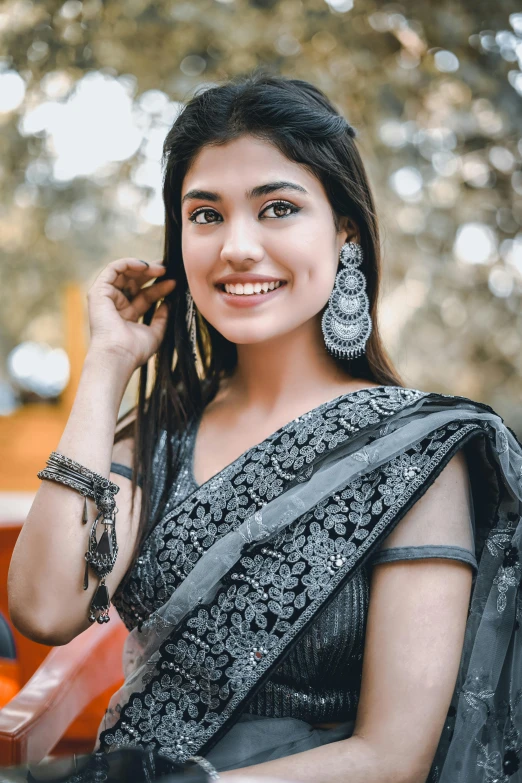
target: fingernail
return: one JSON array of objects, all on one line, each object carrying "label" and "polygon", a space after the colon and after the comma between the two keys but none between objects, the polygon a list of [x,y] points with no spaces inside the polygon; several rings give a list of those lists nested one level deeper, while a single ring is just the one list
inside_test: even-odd
[{"label": "fingernail", "polygon": [[138,259],[140,262],[146,264],[147,267],[151,266],[149,264],[149,263],[141,259]]}]

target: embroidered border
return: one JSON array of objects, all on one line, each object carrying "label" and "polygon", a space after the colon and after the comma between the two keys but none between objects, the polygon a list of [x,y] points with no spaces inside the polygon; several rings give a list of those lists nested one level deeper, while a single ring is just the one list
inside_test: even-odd
[{"label": "embroidered border", "polygon": [[[206,752],[228,728],[240,705],[259,689],[281,657],[313,620],[316,612],[331,600],[378,540],[396,524],[442,469],[447,455],[478,430],[484,432],[484,425],[471,422],[466,425],[450,423],[382,466],[350,482],[344,490],[321,503],[279,534],[269,545],[259,544],[240,560],[245,574],[232,573],[214,599],[212,606],[198,607],[185,619],[174,640],[170,639],[160,647],[156,671],[141,694],[136,694],[124,708],[118,724],[100,736],[106,746],[136,745],[143,741],[150,747],[159,747],[164,755],[181,762],[195,752]],[[288,622],[295,609],[302,611],[296,620]],[[370,501],[378,489],[382,498]],[[346,536],[346,523],[353,529],[350,536]],[[349,500],[342,512],[340,501]],[[339,536],[333,541],[331,530]]]},{"label": "embroidered border", "polygon": [[193,567],[202,553],[220,537],[238,526],[259,507],[285,491],[291,483],[306,480],[322,456],[342,443],[384,423],[383,435],[387,430],[389,418],[423,398],[434,395],[417,390],[383,386],[342,395],[298,417],[249,450],[196,490],[160,521],[144,540],[140,556],[126,582],[114,595],[112,601],[129,629],[144,622],[152,612],[164,603]]}]

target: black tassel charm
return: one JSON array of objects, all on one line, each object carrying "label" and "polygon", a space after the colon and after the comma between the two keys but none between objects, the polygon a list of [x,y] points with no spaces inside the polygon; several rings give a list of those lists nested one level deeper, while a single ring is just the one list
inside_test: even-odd
[{"label": "black tassel charm", "polygon": [[[91,527],[88,550],[85,554],[84,590],[88,589],[88,571],[90,566],[101,580],[90,606],[89,622],[108,623],[110,603],[108,591],[105,582],[105,577],[112,571],[117,557],[118,549],[115,528],[115,516],[118,510],[115,503],[114,493],[108,486],[108,481],[96,486],[96,504],[99,511]],[[99,521],[105,527],[99,540],[97,540],[97,531]]]},{"label": "black tassel charm", "polygon": [[110,621],[109,615],[110,603],[108,589],[103,578],[96,591],[90,606],[90,610],[89,621],[92,622],[96,621],[100,624],[105,623]]},{"label": "black tassel charm", "polygon": [[117,556],[118,548],[116,537],[114,519],[110,519],[102,518],[102,524],[106,527],[98,542],[96,535],[98,523],[101,515],[98,515],[92,524],[89,540],[89,547],[85,555],[86,562],[101,579],[112,571]]}]

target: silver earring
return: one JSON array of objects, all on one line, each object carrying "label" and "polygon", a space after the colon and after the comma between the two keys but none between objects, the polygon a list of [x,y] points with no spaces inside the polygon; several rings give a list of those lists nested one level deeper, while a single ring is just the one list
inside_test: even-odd
[{"label": "silver earring", "polygon": [[329,353],[341,359],[352,359],[364,353],[367,340],[372,330],[372,322],[369,313],[369,301],[366,292],[366,278],[359,268],[363,259],[361,244],[353,242],[346,242],[340,250],[340,262],[344,267],[337,273],[333,290],[329,298],[327,307],[322,318],[322,328],[325,344]]},{"label": "silver earring", "polygon": [[189,289],[187,287],[186,296],[186,324],[192,348],[192,352],[195,360],[197,360],[197,347],[196,324],[196,316],[194,300]]}]

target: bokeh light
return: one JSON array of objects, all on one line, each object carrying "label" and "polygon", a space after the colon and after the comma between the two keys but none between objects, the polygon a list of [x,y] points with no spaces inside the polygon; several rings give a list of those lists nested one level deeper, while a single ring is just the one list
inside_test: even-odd
[{"label": "bokeh light", "polygon": [[[2,271],[9,284],[0,289],[0,411],[13,410],[27,394],[49,399],[60,395],[66,375],[62,358],[66,339],[59,309],[64,285],[75,280],[86,288],[103,265],[125,255],[158,259],[163,244],[162,153],[164,139],[189,97],[263,64],[289,77],[308,80],[322,88],[357,131],[358,143],[373,186],[383,242],[382,334],[388,350],[410,385],[467,395],[496,405],[522,433],[522,133],[522,12],[503,0],[484,8],[452,2],[443,7],[329,0],[309,4],[296,0],[215,0],[206,3],[175,0],[166,6],[150,0],[131,3],[67,0],[53,9],[29,0],[7,0],[0,11],[0,28],[6,43],[0,61],[0,219]],[[29,363],[49,373],[49,384],[36,372],[23,381]]]},{"label": "bokeh light", "polygon": [[34,342],[23,342],[10,352],[7,358],[7,366],[11,377],[20,390],[32,392],[42,398],[54,398],[63,391],[69,379],[70,366],[68,357],[65,351],[59,348],[54,349],[47,345]]}]

